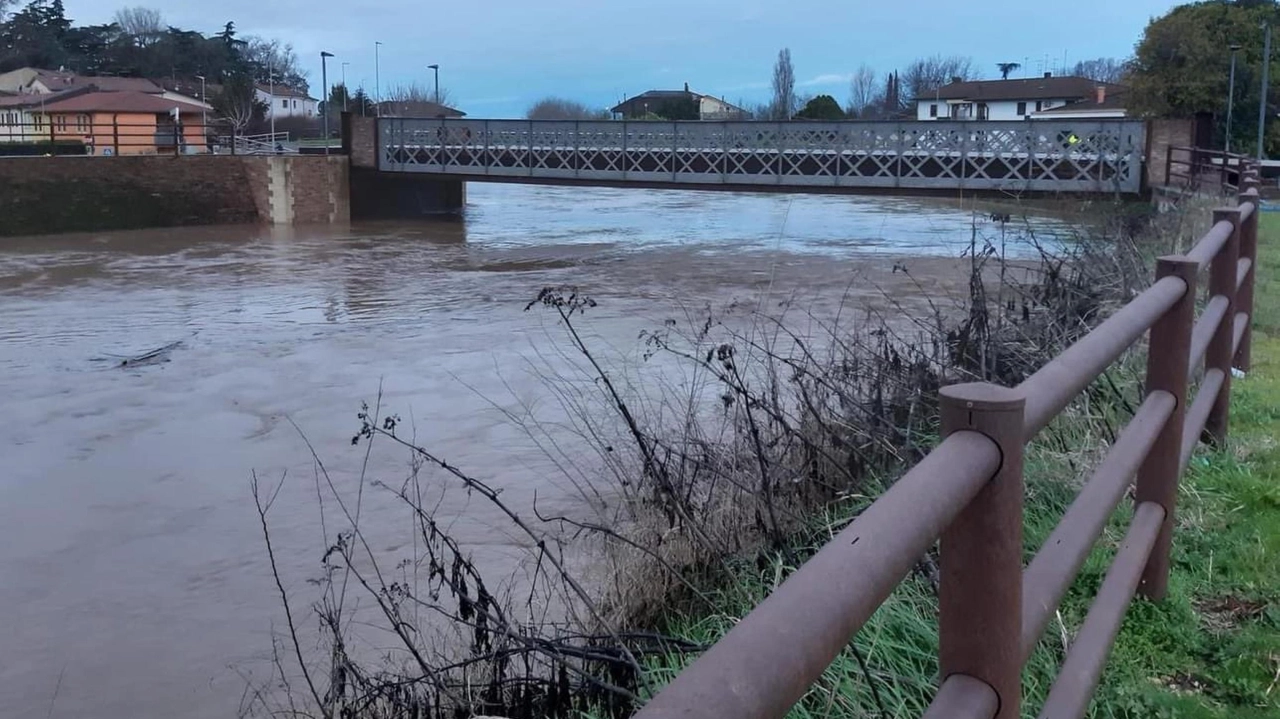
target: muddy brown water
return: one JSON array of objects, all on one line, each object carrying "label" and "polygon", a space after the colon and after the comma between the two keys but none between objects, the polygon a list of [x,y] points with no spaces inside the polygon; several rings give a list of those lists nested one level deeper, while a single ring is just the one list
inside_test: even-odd
[{"label": "muddy brown water", "polygon": [[[574,283],[600,301],[581,326],[603,354],[623,360],[639,354],[639,333],[689,309],[767,296],[830,312],[845,292],[892,312],[882,295],[944,294],[964,285],[956,257],[970,242],[971,213],[908,199],[472,185],[465,218],[342,229],[220,227],[0,240],[0,404],[5,427],[0,443],[0,717],[231,717],[239,707],[247,675],[260,678],[272,633],[284,620],[267,565],[249,488],[250,472],[273,480],[288,475],[271,515],[284,581],[304,610],[324,546],[310,454],[290,418],[305,432],[344,491],[354,493],[364,453],[350,444],[361,402],[383,393],[382,405],[404,417],[425,444],[499,488],[514,506],[570,507],[575,492],[503,410],[559,412],[539,377],[564,347],[563,331],[547,313],[523,309],[543,285]],[[516,563],[523,543],[493,509],[457,493],[441,508],[481,563]],[[378,527],[379,548],[394,553],[412,529],[385,493],[367,492],[361,520]],[[378,453],[369,472],[387,480],[406,475],[404,454]],[[121,368],[120,359],[181,341],[159,360]],[[1063,229],[1053,220],[1040,220],[1042,232]],[[913,268],[910,281],[895,265]]]}]

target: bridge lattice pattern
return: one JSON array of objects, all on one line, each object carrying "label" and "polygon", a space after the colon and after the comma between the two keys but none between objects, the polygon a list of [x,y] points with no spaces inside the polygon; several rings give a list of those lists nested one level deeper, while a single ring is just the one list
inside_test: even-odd
[{"label": "bridge lattice pattern", "polygon": [[379,122],[380,170],[431,173],[482,179],[486,177],[595,181],[605,184],[654,183],[824,187],[1135,193],[1140,191],[1145,129],[1143,122],[1122,120],[993,122],[713,122],[448,120],[382,118]]}]

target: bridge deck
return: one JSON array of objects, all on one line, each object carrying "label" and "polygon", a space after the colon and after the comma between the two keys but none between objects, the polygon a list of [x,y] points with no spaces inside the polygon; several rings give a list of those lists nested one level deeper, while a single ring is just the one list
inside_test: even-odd
[{"label": "bridge deck", "polygon": [[379,167],[383,171],[427,173],[481,179],[611,184],[714,185],[789,188],[836,188],[1139,193],[1146,128],[1141,121],[911,122],[721,122],[438,120],[382,118],[378,127]]}]

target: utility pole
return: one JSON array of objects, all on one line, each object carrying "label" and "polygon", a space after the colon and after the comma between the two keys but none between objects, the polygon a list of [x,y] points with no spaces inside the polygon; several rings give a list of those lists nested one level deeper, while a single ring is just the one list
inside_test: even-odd
[{"label": "utility pole", "polygon": [[324,154],[328,155],[330,150],[329,143],[329,124],[330,102],[331,98],[327,81],[327,70],[326,59],[335,55],[323,50],[320,54],[322,62],[322,82],[325,101],[323,117],[324,139]]},{"label": "utility pole", "polygon": [[343,111],[344,113],[348,111],[348,105],[349,89],[346,82],[346,74],[345,76],[346,67],[351,63],[347,62],[341,62],[342,80],[342,85],[344,89],[343,102]]},{"label": "utility pole", "polygon": [[1225,154],[1230,152],[1233,117],[1233,110],[1235,90],[1235,84],[1237,53],[1242,47],[1237,44],[1230,45],[1230,62],[1229,91],[1224,148]]},{"label": "utility pole", "polygon": [[382,41],[375,41],[375,96],[374,100],[375,106],[375,116],[380,116],[380,110],[381,96],[380,89],[380,78],[379,51]]},{"label": "utility pole", "polygon": [[1266,124],[1269,86],[1269,69],[1271,52],[1272,30],[1269,20],[1265,25],[1264,48],[1262,64],[1261,97],[1260,96],[1257,136],[1257,159],[1261,161],[1264,157],[1264,137]]}]

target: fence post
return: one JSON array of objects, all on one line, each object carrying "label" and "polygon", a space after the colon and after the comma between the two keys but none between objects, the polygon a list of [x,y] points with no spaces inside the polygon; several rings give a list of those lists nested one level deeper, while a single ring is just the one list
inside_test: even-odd
[{"label": "fence post", "polygon": [[1224,378],[1205,425],[1205,436],[1216,445],[1222,446],[1227,439],[1229,419],[1231,382],[1231,367],[1233,358],[1234,322],[1237,309],[1236,299],[1238,262],[1241,230],[1241,212],[1238,206],[1233,208],[1222,208],[1214,210],[1212,220],[1214,224],[1225,220],[1232,224],[1233,229],[1227,241],[1212,262],[1210,271],[1209,292],[1210,296],[1222,295],[1228,298],[1227,312],[1213,336],[1206,353],[1206,369],[1215,368],[1224,372]]},{"label": "fence post", "polygon": [[1250,370],[1251,356],[1251,329],[1253,322],[1253,300],[1255,279],[1257,271],[1257,231],[1261,208],[1259,200],[1260,183],[1252,167],[1243,178],[1238,202],[1252,202],[1254,211],[1240,229],[1240,239],[1239,256],[1251,260],[1251,265],[1243,283],[1238,289],[1236,299],[1237,311],[1245,313],[1250,317],[1235,355],[1233,365],[1245,373]]},{"label": "fence post", "polygon": [[1186,293],[1151,327],[1146,372],[1146,391],[1148,395],[1158,391],[1168,392],[1176,399],[1176,406],[1139,469],[1134,502],[1155,501],[1165,509],[1165,519],[1142,576],[1139,591],[1150,600],[1162,599],[1166,592],[1175,503],[1181,466],[1180,461],[1183,427],[1187,404],[1190,342],[1194,318],[1198,264],[1193,260],[1180,256],[1169,256],[1158,259],[1156,276],[1158,280],[1171,276],[1180,277],[1186,283]]},{"label": "fence post", "polygon": [[999,471],[942,535],[940,576],[940,680],[958,673],[986,682],[998,694],[1000,710],[995,719],[1019,718],[1022,662],[1020,649],[1022,568],[1023,438],[1024,398],[1012,389],[984,383],[952,385],[941,390],[941,418],[943,436],[960,431],[976,431],[992,439],[1002,451],[1002,462]]}]

